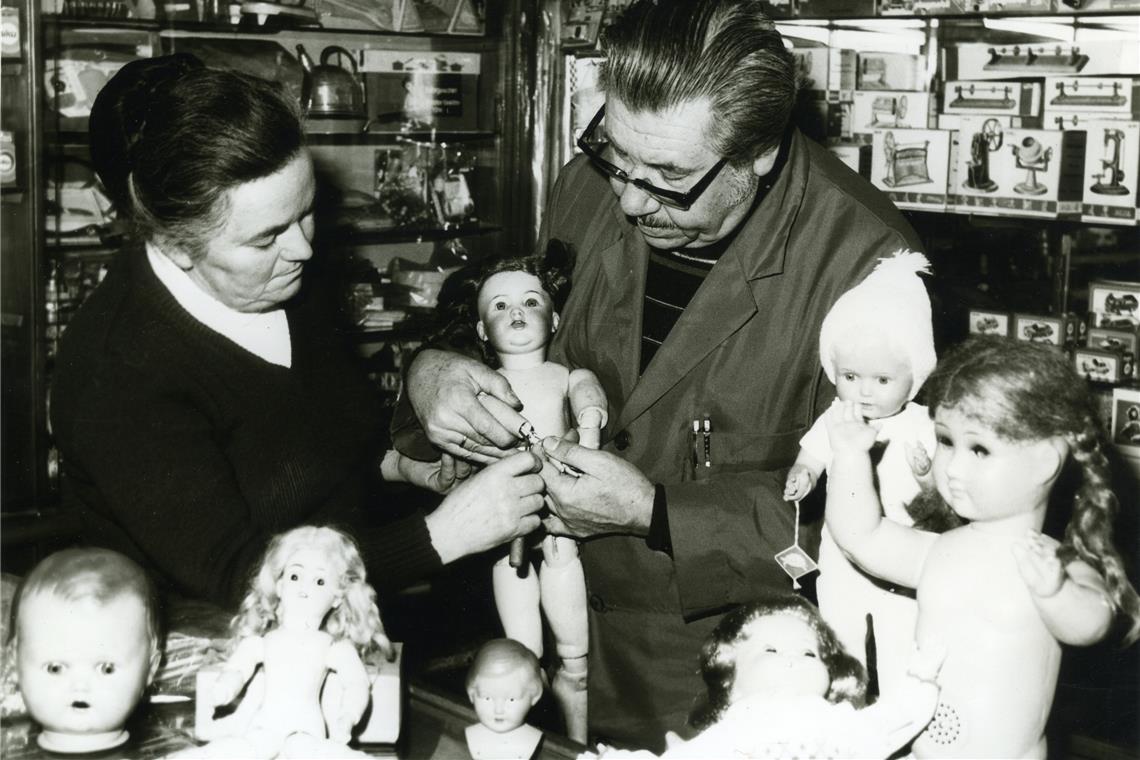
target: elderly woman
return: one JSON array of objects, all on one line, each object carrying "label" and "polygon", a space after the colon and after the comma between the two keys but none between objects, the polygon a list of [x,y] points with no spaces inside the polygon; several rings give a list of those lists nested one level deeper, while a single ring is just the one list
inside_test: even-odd
[{"label": "elderly woman", "polygon": [[419,481],[450,492],[434,512],[395,519],[368,487],[388,444],[375,394],[322,318],[319,301],[303,288],[303,272],[313,253],[314,169],[296,109],[271,83],[239,73],[208,69],[190,55],[131,62],[101,92],[91,114],[92,157],[103,183],[134,226],[140,245],[126,253],[69,325],[58,356],[51,417],[63,461],[64,494],[83,514],[87,540],[126,552],[180,593],[229,605],[239,600],[249,574],[273,534],[303,523],[335,523],[355,535],[376,583],[397,587],[459,557],[500,545],[537,527],[542,485],[537,458],[519,453],[455,485],[446,466]]}]

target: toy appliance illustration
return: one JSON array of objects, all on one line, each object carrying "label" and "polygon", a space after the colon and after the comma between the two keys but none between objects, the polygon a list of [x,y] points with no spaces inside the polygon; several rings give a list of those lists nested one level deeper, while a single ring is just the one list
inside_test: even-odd
[{"label": "toy appliance illustration", "polygon": [[990,118],[983,123],[980,131],[974,133],[971,138],[970,149],[970,158],[967,164],[967,177],[964,183],[965,187],[986,192],[993,192],[999,186],[989,177],[989,155],[1002,147],[1004,136],[1000,123],[997,119]]},{"label": "toy appliance illustration", "polygon": [[[1128,99],[1120,92],[1121,82],[1117,81],[1110,82],[1102,81],[1084,84],[1085,91],[1081,93],[1081,83],[1078,79],[1071,82],[1056,82],[1058,93],[1050,102],[1051,105],[1062,106],[1112,107],[1118,107],[1124,105]],[[1089,88],[1096,90],[1096,92],[1088,93]],[[1111,85],[1111,93],[1106,91]]]},{"label": "toy appliance illustration", "polygon": [[887,131],[884,136],[884,150],[887,171],[883,182],[891,187],[895,187],[932,182],[927,165],[929,141],[910,144],[900,144],[896,142],[893,132]]},{"label": "toy appliance illustration", "polygon": [[873,101],[872,106],[870,127],[895,127],[902,126],[906,117],[908,106],[906,95],[893,96],[889,95],[876,95]]},{"label": "toy appliance illustration", "polygon": [[984,71],[996,70],[1044,72],[1061,72],[1078,73],[1089,62],[1089,56],[1080,52],[1078,46],[1067,47],[1058,44],[1051,50],[1043,46],[1037,47],[1013,45],[1008,47],[988,48],[990,58],[983,66]]},{"label": "toy appliance illustration", "polygon": [[1125,175],[1122,169],[1124,134],[1121,130],[1107,127],[1104,131],[1104,155],[1100,160],[1102,171],[1093,175],[1098,181],[1089,188],[1092,192],[1104,195],[1126,195],[1131,191],[1121,183]]},{"label": "toy appliance illustration", "polygon": [[972,83],[966,87],[959,85],[954,87],[956,97],[947,105],[951,107],[962,108],[994,110],[994,109],[1007,110],[1012,108],[1018,104],[1011,96],[1011,87],[1007,85],[983,87]]},{"label": "toy appliance illustration", "polygon": [[1016,161],[1016,167],[1027,170],[1026,180],[1014,186],[1015,191],[1025,195],[1040,195],[1047,192],[1047,186],[1037,181],[1037,171],[1047,171],[1052,155],[1052,148],[1043,146],[1034,136],[1026,136],[1019,145],[1011,145]]}]

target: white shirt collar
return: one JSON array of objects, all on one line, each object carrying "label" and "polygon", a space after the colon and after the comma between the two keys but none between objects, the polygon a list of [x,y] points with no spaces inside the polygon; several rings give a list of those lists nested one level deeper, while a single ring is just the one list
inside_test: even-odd
[{"label": "white shirt collar", "polygon": [[232,309],[201,289],[188,274],[149,242],[146,247],[148,261],[156,276],[181,306],[195,319],[205,326],[227,338],[244,349],[270,363],[291,368],[291,343],[288,321],[284,309],[277,309],[263,313],[243,313]]}]

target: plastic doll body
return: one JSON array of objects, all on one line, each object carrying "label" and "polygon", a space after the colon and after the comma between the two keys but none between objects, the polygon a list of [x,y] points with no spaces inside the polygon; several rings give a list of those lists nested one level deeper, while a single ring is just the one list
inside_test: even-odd
[{"label": "plastic doll body", "polygon": [[1084,561],[1075,560],[1062,567],[1047,539],[1040,536],[1049,492],[1066,454],[1054,439],[1015,443],[997,436],[985,425],[953,408],[936,410],[939,444],[933,463],[936,487],[955,512],[973,522],[939,535],[924,533],[881,519],[870,473],[868,450],[874,434],[850,404],[837,404],[830,410],[828,425],[836,452],[826,518],[836,540],[865,569],[884,579],[917,587],[919,611],[916,635],[920,648],[936,642],[946,645],[947,655],[939,680],[942,698],[933,721],[913,744],[917,757],[974,757],[1045,758],[1044,728],[1053,696],[1061,656],[1060,643],[1091,643],[1104,635],[1112,615],[1100,578]]},{"label": "plastic doll body", "polygon": [[123,726],[153,676],[152,660],[157,664],[147,637],[144,605],[134,596],[120,596],[105,603],[92,598],[72,602],[49,593],[35,593],[21,603],[19,667],[20,686],[30,715],[43,727],[36,741],[46,750],[64,753],[94,752],[118,746],[129,738]]},{"label": "plastic doll body", "polygon": [[[250,688],[244,699],[261,699],[249,723],[238,735],[221,738],[197,749],[178,754],[182,757],[219,757],[267,758],[297,756],[342,757],[361,755],[346,746],[370,699],[370,682],[355,643],[348,638],[336,638],[324,629],[326,618],[346,601],[344,559],[332,555],[326,546],[302,545],[285,553],[275,584],[276,625],[262,634],[241,638],[209,694],[199,694],[198,699],[208,699],[215,705],[226,705],[236,699],[255,674],[261,674],[260,689]],[[322,704],[322,690],[330,673],[336,673],[335,705]],[[338,536],[332,529],[303,528],[299,531],[325,531]]]},{"label": "plastic doll body", "polygon": [[526,715],[541,697],[543,688],[537,657],[516,640],[499,639],[490,641],[482,647],[471,667],[467,679],[467,693],[479,721],[465,729],[467,744],[473,760],[526,760],[532,756],[542,736],[541,731],[525,723]]},{"label": "plastic doll body", "polygon": [[[591,373],[571,370],[545,359],[547,345],[558,324],[558,317],[538,277],[523,271],[502,271],[488,277],[479,289],[478,306],[480,318],[477,330],[499,357],[503,374],[523,404],[522,413],[540,437],[564,435],[570,427],[568,399],[573,392],[603,397]],[[586,735],[585,687],[588,646],[587,600],[584,575],[575,540],[548,535],[542,541],[543,560],[538,574],[520,572],[504,558],[494,564],[492,573],[496,604],[506,635],[526,645],[538,658],[544,653],[540,608],[549,623],[561,664],[554,690],[561,704],[570,737],[583,742]],[[585,437],[595,441],[604,421],[604,408],[590,406],[581,413],[593,424],[586,428]]]},{"label": "plastic doll body", "polygon": [[[934,448],[933,424],[925,407],[908,401],[914,390],[907,362],[884,334],[869,333],[835,349],[836,387],[838,399],[855,404],[876,432],[876,444],[883,447],[875,466],[876,481],[886,517],[905,526],[912,524],[904,506],[918,494],[920,487],[907,460],[907,449],[913,446]],[[825,528],[820,547],[817,591],[820,610],[847,649],[862,661],[866,661],[867,613],[872,616],[877,654],[876,663],[880,693],[887,693],[906,682],[907,655],[913,643],[917,607],[913,596],[888,590],[875,584],[845,558]],[[823,416],[801,440],[801,450],[787,480],[785,498],[804,498],[832,459]]]}]

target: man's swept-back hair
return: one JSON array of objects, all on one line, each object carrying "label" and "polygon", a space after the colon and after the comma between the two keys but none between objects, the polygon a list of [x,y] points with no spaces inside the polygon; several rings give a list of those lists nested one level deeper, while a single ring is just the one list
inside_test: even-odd
[{"label": "man's swept-back hair", "polygon": [[796,97],[796,66],[778,31],[763,12],[759,0],[637,0],[607,30],[602,41],[606,57],[599,74],[600,89],[634,111],[657,111],[700,98],[710,99],[712,116],[709,147],[736,165],[749,162],[778,147],[788,127]]}]

